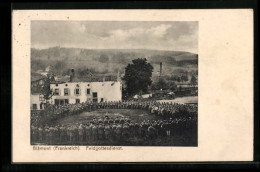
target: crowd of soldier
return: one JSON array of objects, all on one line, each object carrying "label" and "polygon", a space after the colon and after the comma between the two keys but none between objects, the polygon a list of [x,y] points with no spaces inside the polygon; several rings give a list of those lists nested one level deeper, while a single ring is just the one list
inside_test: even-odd
[{"label": "crowd of soldier", "polygon": [[[196,114],[197,112],[197,105],[183,104],[174,103],[170,102],[146,101],[119,101],[115,102],[111,101],[113,102],[102,102],[98,103],[86,102],[76,104],[54,105],[48,105],[44,111],[43,112],[47,115],[45,116],[50,116],[50,118],[58,118],[61,116],[66,116],[75,115],[83,112],[84,111],[92,111],[98,109],[144,109],[148,110],[152,113],[158,115],[159,115],[163,118],[168,118],[172,117],[173,118],[178,114],[184,115],[189,114]],[[37,121],[37,116],[36,119]]]},{"label": "crowd of soldier", "polygon": [[93,118],[92,120],[85,124],[66,125],[48,126],[38,126],[40,127],[32,126],[31,129],[31,140],[33,144],[41,143],[50,144],[76,144],[93,143],[97,144],[104,141],[125,141],[129,139],[133,139],[137,140],[144,139],[153,139],[165,137],[171,137],[177,134],[186,134],[183,132],[189,132],[195,129],[197,125],[197,118],[193,117],[185,117],[173,119],[163,120],[152,120],[154,121],[145,120],[140,123],[135,123],[128,119],[124,118],[120,118],[112,119],[107,116],[103,119],[97,119]]}]

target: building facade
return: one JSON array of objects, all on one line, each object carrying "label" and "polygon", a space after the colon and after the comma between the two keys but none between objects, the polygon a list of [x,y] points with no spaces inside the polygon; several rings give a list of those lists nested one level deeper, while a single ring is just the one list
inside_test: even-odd
[{"label": "building facade", "polygon": [[50,102],[57,105],[72,104],[86,102],[95,102],[116,101],[121,101],[122,97],[122,85],[120,81],[107,81],[103,82],[72,82],[58,83],[50,84],[50,89],[53,91],[54,95],[52,97]]},{"label": "building facade", "polygon": [[30,105],[31,110],[43,110],[45,107],[45,101],[43,95],[39,93],[31,93],[31,95],[30,102],[31,100]]}]

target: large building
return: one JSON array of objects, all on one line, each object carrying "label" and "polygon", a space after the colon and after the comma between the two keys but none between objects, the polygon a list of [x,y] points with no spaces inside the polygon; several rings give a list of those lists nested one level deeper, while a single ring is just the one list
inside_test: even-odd
[{"label": "large building", "polygon": [[93,82],[77,82],[71,81],[73,82],[58,83],[50,84],[50,88],[54,94],[51,99],[51,103],[54,104],[59,105],[70,104],[86,102],[86,101],[91,102],[95,102],[116,101],[121,101],[122,97],[122,85],[120,81],[115,81]]}]

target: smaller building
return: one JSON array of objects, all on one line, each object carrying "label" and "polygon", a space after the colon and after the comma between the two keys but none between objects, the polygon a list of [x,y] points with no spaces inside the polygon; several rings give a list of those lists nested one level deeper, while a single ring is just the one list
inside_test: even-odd
[{"label": "smaller building", "polygon": [[30,105],[31,110],[43,110],[45,107],[45,101],[43,95],[39,93],[31,93],[31,95],[30,102],[31,100]]}]

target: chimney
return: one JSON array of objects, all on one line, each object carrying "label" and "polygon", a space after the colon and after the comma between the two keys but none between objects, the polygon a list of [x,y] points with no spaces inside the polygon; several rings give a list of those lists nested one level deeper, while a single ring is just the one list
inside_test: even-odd
[{"label": "chimney", "polygon": [[117,76],[117,80],[119,83],[120,79],[120,72],[118,70]]},{"label": "chimney", "polygon": [[74,76],[75,78],[74,70],[75,69],[71,69],[70,82],[74,82]]},{"label": "chimney", "polygon": [[162,74],[162,62],[160,62],[160,78]]}]

